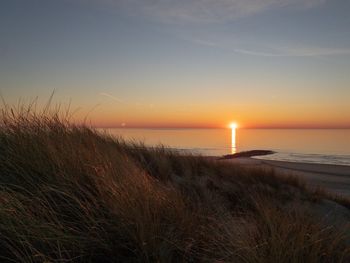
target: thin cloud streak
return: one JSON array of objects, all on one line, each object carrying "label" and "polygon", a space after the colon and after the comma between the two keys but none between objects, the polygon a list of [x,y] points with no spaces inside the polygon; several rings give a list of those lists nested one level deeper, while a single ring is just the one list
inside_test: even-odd
[{"label": "thin cloud streak", "polygon": [[[327,0],[98,0],[98,4],[108,5],[119,10],[128,10],[131,14],[143,16],[167,23],[215,23],[226,22],[253,15],[272,9],[281,8],[285,8],[306,9],[315,7],[324,4]],[[74,0],[77,1],[85,1],[83,0]]]},{"label": "thin cloud streak", "polygon": [[99,95],[107,97],[115,101],[120,103],[124,103],[122,100],[114,96],[107,93],[102,92],[104,93],[99,93]]},{"label": "thin cloud streak", "polygon": [[297,47],[295,48],[286,48],[285,51],[289,53],[290,56],[321,56],[340,55],[350,55],[350,48],[332,48],[312,47]]},{"label": "thin cloud streak", "polygon": [[153,103],[142,103],[138,102],[134,103],[126,102],[110,94],[103,92],[101,93],[99,93],[99,95],[104,96],[113,100],[119,103],[126,105],[136,106],[140,106],[146,108],[152,109],[156,108],[156,105]]},{"label": "thin cloud streak", "polygon": [[267,52],[247,49],[241,48],[235,48],[228,44],[224,44],[217,42],[200,39],[191,38],[185,38],[188,40],[200,45],[212,47],[214,48],[218,48],[236,53],[253,56],[268,57],[316,57],[321,56],[344,55],[350,55],[350,48],[332,48],[312,47],[300,46],[300,45],[293,47],[273,47],[273,45],[270,45],[270,49],[276,52]]},{"label": "thin cloud streak", "polygon": [[350,49],[343,49],[321,48],[315,47],[313,48],[298,48],[288,49],[282,50],[282,53],[271,53],[259,52],[250,50],[238,49],[233,49],[233,51],[237,53],[255,56],[272,57],[316,57],[321,56],[342,55],[350,55]]}]

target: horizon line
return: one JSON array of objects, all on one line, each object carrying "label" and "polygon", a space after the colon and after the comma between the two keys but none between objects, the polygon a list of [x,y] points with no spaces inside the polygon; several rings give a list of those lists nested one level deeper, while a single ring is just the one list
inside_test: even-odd
[{"label": "horizon line", "polygon": [[[93,128],[102,129],[232,129],[228,127],[224,127],[202,126],[122,126],[118,126],[92,125]],[[312,127],[298,126],[289,127],[283,126],[258,126],[256,127],[239,127],[236,129],[296,129],[303,130],[312,129],[329,130],[333,129],[342,130],[350,129],[350,126],[332,126],[328,127],[324,126],[310,126]]]}]

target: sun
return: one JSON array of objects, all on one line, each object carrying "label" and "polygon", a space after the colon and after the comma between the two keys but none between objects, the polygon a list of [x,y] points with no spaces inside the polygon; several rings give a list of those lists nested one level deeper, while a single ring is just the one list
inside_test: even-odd
[{"label": "sun", "polygon": [[237,129],[238,125],[236,122],[231,122],[233,123],[230,123],[229,127],[232,129]]}]

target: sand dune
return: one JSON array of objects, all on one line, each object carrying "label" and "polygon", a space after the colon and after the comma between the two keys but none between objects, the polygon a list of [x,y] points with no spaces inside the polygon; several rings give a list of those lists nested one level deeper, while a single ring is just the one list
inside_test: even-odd
[{"label": "sand dune", "polygon": [[245,165],[261,167],[269,167],[274,169],[279,172],[284,173],[292,174],[296,176],[300,177],[306,180],[309,185],[313,187],[318,187],[320,186],[331,192],[343,195],[344,196],[350,197],[350,166],[337,165],[321,164],[301,163],[280,161],[268,160],[257,159],[251,158],[235,158],[237,159],[224,160],[222,161],[226,161],[238,163],[242,165]]}]

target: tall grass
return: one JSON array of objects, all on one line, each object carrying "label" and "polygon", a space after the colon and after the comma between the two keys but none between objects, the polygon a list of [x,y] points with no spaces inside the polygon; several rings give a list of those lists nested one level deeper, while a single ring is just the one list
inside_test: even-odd
[{"label": "tall grass", "polygon": [[[328,196],[308,190],[304,183],[293,177],[282,176],[271,170],[250,169],[197,156],[185,156],[163,147],[148,148],[140,143],[133,143],[98,133],[92,128],[70,124],[65,115],[54,112],[37,113],[29,107],[12,108],[5,105],[1,111],[0,136],[0,262],[348,262],[350,258],[348,228],[326,224],[311,211],[315,202],[320,202]],[[346,205],[348,201],[341,198],[341,203]]]}]

